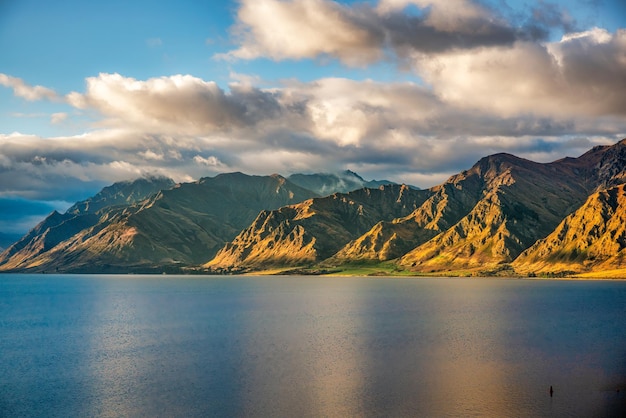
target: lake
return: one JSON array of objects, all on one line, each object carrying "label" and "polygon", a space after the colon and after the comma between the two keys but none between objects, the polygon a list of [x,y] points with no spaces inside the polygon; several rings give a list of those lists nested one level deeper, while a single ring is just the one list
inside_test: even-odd
[{"label": "lake", "polygon": [[168,276],[46,275],[0,275],[0,417],[162,416],[167,417],[218,416],[318,417],[379,416],[455,417],[464,416],[497,417],[626,416],[626,282],[492,279]]}]

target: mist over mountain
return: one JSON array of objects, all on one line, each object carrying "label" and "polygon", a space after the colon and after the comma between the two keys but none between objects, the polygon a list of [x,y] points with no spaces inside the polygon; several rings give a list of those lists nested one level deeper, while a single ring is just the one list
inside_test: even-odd
[{"label": "mist over mountain", "polygon": [[397,184],[387,180],[364,180],[362,177],[350,170],[346,170],[339,173],[327,173],[305,174],[296,173],[288,176],[288,179],[295,184],[313,191],[322,196],[329,195],[335,193],[346,193],[363,188],[376,188],[384,185]]},{"label": "mist over mountain", "polygon": [[359,263],[390,263],[405,274],[510,274],[533,275],[571,274],[626,269],[622,261],[626,244],[625,219],[626,139],[612,146],[595,147],[577,158],[566,158],[549,163],[538,163],[507,154],[497,154],[482,158],[476,164],[433,188],[422,190],[389,182],[369,182],[349,170],[339,174],[303,174],[259,176],[233,172],[178,185],[165,178],[147,178],[110,185],[91,198],[77,203],[62,214],[56,211],[0,255],[0,271],[35,272],[235,272],[271,269],[342,269],[344,265]]}]

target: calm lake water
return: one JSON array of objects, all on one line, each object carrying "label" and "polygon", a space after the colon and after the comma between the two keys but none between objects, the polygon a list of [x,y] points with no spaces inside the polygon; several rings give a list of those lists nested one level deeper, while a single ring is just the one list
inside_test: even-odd
[{"label": "calm lake water", "polygon": [[541,281],[537,280],[256,277],[0,275],[0,417],[162,416],[167,417],[216,416],[305,417],[309,416],[540,417],[626,416],[626,281]]}]

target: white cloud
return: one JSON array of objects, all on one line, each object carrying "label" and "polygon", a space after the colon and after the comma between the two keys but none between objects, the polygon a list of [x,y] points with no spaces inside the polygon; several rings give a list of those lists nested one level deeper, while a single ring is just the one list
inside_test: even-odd
[{"label": "white cloud", "polygon": [[626,30],[620,30],[612,36],[606,32],[592,31],[567,37],[560,42],[548,44],[517,42],[511,47],[495,47],[469,51],[454,51],[433,56],[419,56],[416,60],[418,68],[440,98],[449,104],[463,108],[476,109],[488,114],[505,117],[532,115],[556,118],[582,118],[616,115],[621,117],[626,115],[626,95],[621,93],[626,90]]},{"label": "white cloud", "polygon": [[275,105],[271,93],[248,88],[240,88],[234,87],[230,93],[223,91],[215,82],[207,81],[188,75],[176,75],[168,77],[152,78],[144,81],[115,74],[102,73],[97,77],[87,78],[87,89],[84,94],[73,92],[67,96],[68,102],[79,109],[93,108],[108,118],[107,125],[133,126],[144,130],[162,133],[193,134],[224,131],[253,124],[260,119],[271,118]]},{"label": "white cloud", "polygon": [[139,152],[138,155],[144,159],[147,160],[159,161],[163,161],[165,157],[162,153],[158,153],[154,152],[153,151],[148,149],[149,150]]},{"label": "white cloud", "polygon": [[53,90],[39,85],[33,86],[26,84],[22,79],[4,74],[0,72],[0,85],[13,89],[13,92],[15,96],[23,98],[29,101],[37,101],[45,99],[50,100],[58,100],[59,98],[56,92]]},{"label": "white cloud", "polygon": [[329,0],[296,0],[292,1],[268,0],[242,0],[238,13],[239,25],[234,29],[242,44],[239,48],[223,56],[246,59],[251,59],[266,56],[279,60],[327,55],[339,58],[352,65],[360,65],[376,61],[383,56],[379,48],[382,43],[382,33],[377,33],[359,23],[359,16],[350,8]]},{"label": "white cloud", "polygon": [[59,124],[63,122],[68,118],[68,114],[64,112],[59,112],[57,113],[53,113],[50,120],[52,124]]},{"label": "white cloud", "polygon": [[198,164],[220,169],[225,168],[225,165],[216,157],[215,156],[203,157],[199,155],[197,155],[193,157],[193,161]]},{"label": "white cloud", "polygon": [[[232,31],[239,47],[225,54],[218,54],[216,58],[233,59],[254,59],[262,57],[276,60],[333,57],[350,66],[362,66],[385,59],[393,58],[401,61],[413,52],[424,52],[429,53],[455,49],[468,49],[491,45],[509,45],[517,39],[533,38],[544,33],[535,28],[530,32],[522,28],[516,28],[476,2],[468,0],[382,0],[376,6],[365,3],[343,5],[331,0],[242,0],[237,14],[238,20]],[[422,13],[420,17],[404,11],[409,4],[418,7]]]}]

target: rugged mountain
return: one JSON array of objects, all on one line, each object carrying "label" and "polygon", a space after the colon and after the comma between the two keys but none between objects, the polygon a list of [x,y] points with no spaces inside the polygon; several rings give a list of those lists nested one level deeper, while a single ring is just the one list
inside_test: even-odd
[{"label": "rugged mountain", "polygon": [[311,199],[298,204],[260,213],[251,225],[238,235],[233,241],[222,248],[213,260],[205,266],[215,270],[223,269],[256,268],[267,266],[299,266],[321,261],[333,255],[347,243],[371,229],[378,222],[406,216],[422,204],[429,196],[431,192],[414,190],[404,185],[389,185],[374,189],[362,189],[345,194],[335,194],[321,198]]},{"label": "rugged mountain", "polygon": [[404,255],[400,261],[401,265],[420,271],[439,271],[493,266],[510,262],[537,240],[549,234],[563,218],[579,206],[590,193],[585,183],[572,173],[570,164],[564,165],[558,162],[547,164],[536,163],[506,154],[498,154],[483,159],[468,171],[467,176],[475,176],[482,184],[481,197],[459,221],[430,240]]},{"label": "rugged mountain", "polygon": [[[521,274],[592,272],[602,269],[626,269],[622,263],[626,238],[625,224],[626,139],[614,145],[595,147],[581,156],[543,164],[504,154],[489,156],[440,185],[427,190],[417,190],[404,185],[388,185],[323,196],[280,176],[249,176],[238,172],[172,186],[169,179],[151,179],[110,186],[92,198],[78,203],[63,214],[55,212],[0,255],[0,271],[121,272],[180,271],[181,266],[202,265],[214,271],[237,271],[276,267],[317,266],[325,267],[360,261],[393,261],[400,268],[417,273],[460,271],[486,272],[514,268]],[[350,171],[340,175],[293,175],[294,179],[322,192],[340,187],[356,187],[363,179]]]},{"label": "rugged mountain", "polygon": [[445,184],[431,188],[429,198],[408,216],[378,223],[369,231],[357,239],[350,242],[335,255],[330,262],[337,263],[354,260],[390,260],[403,255],[412,249],[426,242],[441,232],[446,230],[453,225],[476,204],[482,194],[483,181],[474,173],[469,174],[468,172],[451,177]]},{"label": "rugged mountain", "polygon": [[325,196],[337,193],[346,193],[363,188],[377,188],[381,186],[395,183],[385,180],[375,180],[367,181],[357,174],[349,170],[338,173],[293,174],[288,177],[290,181],[304,188],[314,191],[321,196]]},{"label": "rugged mountain", "polygon": [[[77,216],[70,213],[53,215],[29,234],[33,247],[14,255],[0,267],[5,270],[36,271],[101,272],[154,271],[204,262],[209,259],[228,241],[235,237],[239,231],[249,224],[262,209],[273,209],[310,198],[317,195],[311,191],[298,187],[280,176],[248,176],[241,173],[230,173],[202,179],[196,182],[180,184],[160,192],[142,201],[133,204],[103,208],[93,213]],[[88,221],[81,225],[77,224],[76,218]],[[73,222],[67,223],[67,217],[72,217]],[[77,205],[79,213],[83,206]]]},{"label": "rugged mountain", "polygon": [[[470,169],[452,177],[441,185],[419,193],[412,211],[398,218],[369,209],[376,203],[354,199],[364,191],[305,202],[300,205],[262,213],[251,226],[220,251],[209,267],[227,269],[233,267],[238,269],[307,264],[324,261],[323,265],[336,265],[357,260],[398,260],[398,265],[415,272],[439,272],[468,269],[473,270],[497,269],[510,263],[534,243],[550,234],[564,218],[580,207],[591,193],[623,182],[626,163],[626,140],[615,145],[596,147],[577,158],[568,158],[545,164],[533,162],[507,154],[498,154],[483,158]],[[340,202],[351,208],[367,207],[362,216],[341,216],[349,212]],[[323,211],[318,207],[323,201],[326,205]],[[370,223],[371,229],[363,231]]]},{"label": "rugged mountain", "polygon": [[518,272],[528,274],[538,274],[572,272],[587,272],[593,270],[609,270],[626,268],[626,192],[626,185],[622,184],[617,186],[594,193],[578,210],[565,218],[554,231],[522,253],[513,265]]},{"label": "rugged mountain", "polygon": [[0,254],[0,271],[16,269],[30,264],[42,254],[46,253],[64,241],[69,239],[80,232],[98,225],[101,215],[97,212],[102,212],[115,207],[129,205],[145,199],[163,189],[172,187],[175,183],[171,179],[163,177],[147,177],[129,181],[119,182],[105,188],[93,197],[77,203],[71,207],[63,214],[55,211],[20,239]]}]

